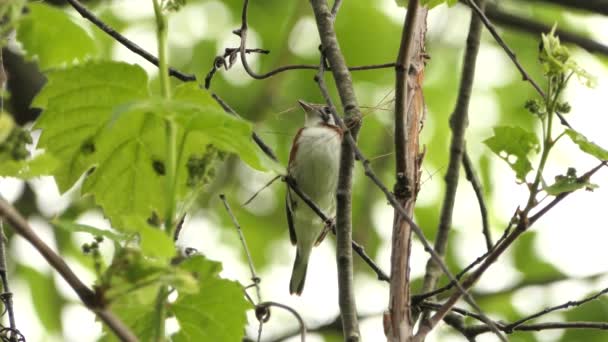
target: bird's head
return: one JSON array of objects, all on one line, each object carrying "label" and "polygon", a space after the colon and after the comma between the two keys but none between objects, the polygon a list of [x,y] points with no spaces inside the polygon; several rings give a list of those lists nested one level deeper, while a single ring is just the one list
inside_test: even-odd
[{"label": "bird's head", "polygon": [[308,103],[302,100],[298,100],[298,102],[305,112],[306,115],[305,120],[305,126],[308,127],[320,125],[336,125],[328,107],[322,104],[314,104]]}]

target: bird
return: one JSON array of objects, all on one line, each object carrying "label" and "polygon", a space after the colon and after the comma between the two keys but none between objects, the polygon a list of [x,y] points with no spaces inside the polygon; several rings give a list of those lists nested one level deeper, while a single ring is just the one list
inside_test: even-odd
[{"label": "bird", "polygon": [[[335,123],[328,106],[317,104],[311,104],[301,100],[297,100],[305,113],[305,119],[304,126],[298,130],[294,138],[290,152],[287,171],[288,175],[295,183],[298,189],[305,194],[330,218],[335,217],[336,203],[336,191],[338,180],[340,154],[343,132]],[[291,243],[296,246],[296,254],[289,286],[290,294],[301,295],[305,282],[309,259],[313,247],[321,243],[330,228],[289,186],[286,193],[286,211]]]}]

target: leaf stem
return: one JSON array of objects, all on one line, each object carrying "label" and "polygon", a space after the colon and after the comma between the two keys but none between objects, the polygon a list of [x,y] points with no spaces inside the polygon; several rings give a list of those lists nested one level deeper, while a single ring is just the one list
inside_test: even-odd
[{"label": "leaf stem", "polygon": [[[165,230],[168,235],[172,237],[173,231],[175,208],[175,196],[177,165],[177,129],[170,115],[165,116],[166,153],[167,163],[166,168],[167,194],[166,198],[167,202],[165,217]],[[159,73],[161,93],[164,100],[167,101],[171,99],[171,94],[167,53],[167,37],[168,25],[166,16],[162,12],[159,0],[152,0],[155,15],[159,62]],[[154,335],[154,341],[159,342],[165,341],[166,298],[169,290],[167,286],[162,285],[159,289],[155,304],[157,319],[157,323]]]}]

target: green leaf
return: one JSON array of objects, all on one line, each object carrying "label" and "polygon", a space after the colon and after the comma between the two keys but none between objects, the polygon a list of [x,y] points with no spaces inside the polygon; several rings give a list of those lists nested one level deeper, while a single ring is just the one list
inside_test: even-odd
[{"label": "green leaf", "polygon": [[595,157],[603,161],[608,159],[608,151],[596,144],[588,140],[585,136],[578,132],[572,129],[566,129],[565,134],[576,144],[577,144],[582,151]]},{"label": "green leaf", "polygon": [[494,136],[484,141],[485,144],[497,155],[508,163],[515,172],[518,180],[524,181],[527,174],[532,170],[532,166],[527,156],[532,152],[537,152],[540,146],[537,137],[533,134],[519,127],[500,126],[494,128]]},{"label": "green leaf", "polygon": [[145,256],[150,256],[168,259],[173,257],[177,254],[173,239],[168,236],[165,232],[158,228],[153,227],[134,216],[126,216],[122,220],[126,231],[137,233],[140,238],[140,245],[142,252]]},{"label": "green leaf", "polygon": [[597,188],[598,185],[590,183],[587,181],[579,181],[574,168],[569,168],[566,175],[559,175],[555,177],[555,183],[549,186],[544,187],[544,191],[548,193],[547,194],[555,196],[565,192],[572,192],[584,188],[591,190]]},{"label": "green leaf", "polygon": [[14,177],[22,179],[28,179],[45,175],[51,175],[59,167],[60,163],[58,159],[57,159],[49,153],[44,153],[31,159],[25,160],[8,160],[0,162],[0,176],[5,177]]},{"label": "green leaf", "polygon": [[37,147],[44,149],[62,161],[53,173],[59,189],[62,193],[68,190],[95,161],[91,156],[96,149],[94,140],[110,118],[115,107],[130,101],[145,98],[147,94],[147,76],[140,67],[116,62],[96,62],[61,70],[53,71],[46,74],[48,82],[34,100],[32,106],[44,109],[34,127],[43,130]]},{"label": "green leaf", "polygon": [[121,112],[117,119],[112,121],[99,131],[94,143],[95,151],[91,156],[97,165],[94,171],[86,178],[82,188],[84,193],[89,193],[94,195],[95,202],[103,208],[105,213],[117,229],[127,228],[120,220],[123,216],[132,215],[146,219],[155,215],[163,215],[168,201],[172,200],[166,193],[166,180],[164,168],[164,162],[166,153],[164,123],[161,117],[152,112],[137,110]]},{"label": "green leaf", "polygon": [[218,274],[222,270],[219,263],[210,261],[200,255],[190,258],[180,265],[182,269],[187,270],[196,274],[199,282],[199,290],[197,294],[180,295],[171,308],[181,327],[180,331],[173,336],[173,341],[177,342],[188,341],[240,341],[244,334],[244,328],[247,322],[246,311],[252,308],[249,302],[245,300],[242,287],[239,283],[220,278]]},{"label": "green leaf", "polygon": [[55,7],[42,3],[35,3],[29,2],[28,7],[29,11],[22,18],[18,25],[17,38],[22,44],[28,59],[36,59],[41,69],[46,69],[72,63],[78,60],[82,60],[87,57],[96,55],[97,50],[94,42],[84,29],[71,21],[67,13]]},{"label": "green leaf", "polygon": [[84,232],[89,233],[94,236],[101,236],[109,239],[116,242],[122,242],[126,240],[127,236],[117,232],[111,231],[113,230],[102,229],[83,224],[76,223],[72,221],[65,220],[59,219],[55,219],[51,221],[54,227],[70,232]]},{"label": "green leaf", "polygon": [[[175,118],[176,122],[185,129],[187,133],[198,132],[205,134],[196,138],[205,140],[224,151],[237,154],[241,159],[254,169],[265,171],[270,170],[279,173],[285,173],[285,169],[280,165],[266,156],[252,140],[252,125],[244,120],[227,114],[211,96],[208,92],[200,90],[195,83],[187,83],[176,87],[174,99],[181,102],[175,109],[177,110]],[[179,107],[186,109],[181,111]]]}]

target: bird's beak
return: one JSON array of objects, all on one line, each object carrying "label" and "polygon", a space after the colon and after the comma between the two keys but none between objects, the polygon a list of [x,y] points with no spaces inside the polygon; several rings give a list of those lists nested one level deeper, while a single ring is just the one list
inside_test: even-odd
[{"label": "bird's beak", "polygon": [[314,109],[312,105],[302,100],[298,100],[299,105],[303,108],[306,113],[313,112],[314,112]]}]

